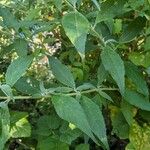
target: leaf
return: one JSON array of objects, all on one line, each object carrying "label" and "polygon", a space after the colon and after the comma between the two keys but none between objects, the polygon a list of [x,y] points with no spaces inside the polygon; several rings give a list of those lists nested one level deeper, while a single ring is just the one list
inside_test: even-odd
[{"label": "leaf", "polygon": [[57,7],[60,12],[62,8],[62,2],[64,1],[60,0],[55,0],[54,3],[56,7]]},{"label": "leaf", "polygon": [[150,111],[139,110],[138,112],[139,116],[140,116],[145,120],[148,122],[150,122],[150,116],[149,118],[150,114]]},{"label": "leaf", "polygon": [[73,5],[75,7],[78,0],[66,0]]},{"label": "leaf", "polygon": [[132,63],[133,62],[135,65],[140,66],[145,66],[143,67],[148,68],[150,65],[150,58],[149,60],[150,56],[150,52],[149,51],[145,53],[133,52],[129,53],[129,61],[130,59]]},{"label": "leaf", "polygon": [[130,129],[128,124],[126,120],[120,110],[115,106],[111,106],[110,112],[111,116],[111,120],[113,128],[113,131],[111,131],[119,137],[119,138],[123,139],[127,139],[129,136],[129,129]]},{"label": "leaf", "polygon": [[10,111],[10,120],[11,126],[13,126],[17,123],[16,122],[23,118],[27,118],[29,116],[27,112],[15,111]]},{"label": "leaf", "polygon": [[26,117],[22,118],[15,123],[16,124],[12,126],[10,132],[10,136],[13,138],[30,137],[31,133],[31,126]]},{"label": "leaf", "polygon": [[114,33],[117,34],[121,33],[122,29],[122,19],[115,19],[114,26]]},{"label": "leaf", "polygon": [[14,86],[16,90],[20,91],[21,93],[30,95],[34,96],[38,95],[36,96],[41,96],[41,92],[39,86],[39,81],[36,80],[32,78],[26,77],[22,77],[18,80],[17,81]]},{"label": "leaf", "polygon": [[56,129],[59,128],[59,127],[61,123],[61,119],[54,115],[45,115],[41,117],[40,117],[37,123],[37,133],[38,135],[49,136],[52,134],[52,129]]},{"label": "leaf", "polygon": [[150,49],[150,37],[149,35],[146,39],[145,43],[144,44],[144,49],[145,51],[149,51]]},{"label": "leaf", "polygon": [[67,96],[53,96],[52,101],[53,104],[57,113],[59,116],[61,118],[73,124],[79,128],[79,129],[85,133],[95,141],[95,137],[93,135],[89,124],[83,109],[82,108],[78,101],[77,102],[74,98]]},{"label": "leaf", "polygon": [[101,90],[99,90],[98,93],[104,98],[112,102],[113,102],[112,98],[106,93]]},{"label": "leaf", "polygon": [[144,96],[140,94],[135,91],[132,91],[128,89],[126,89],[124,97],[125,100],[132,105],[133,105],[143,110],[150,111],[150,102],[148,101],[147,100],[145,96],[144,98]]},{"label": "leaf", "polygon": [[95,5],[98,9],[100,12],[100,4],[96,1],[98,0],[92,0]]},{"label": "leaf", "polygon": [[71,12],[65,15],[62,20],[62,24],[66,33],[66,34],[69,38],[72,43],[76,48],[81,57],[84,58],[85,52],[85,45],[87,36],[89,29],[89,23],[87,19],[80,13],[76,11],[75,12]]},{"label": "leaf", "polygon": [[89,83],[84,83],[84,84],[77,87],[77,90],[81,91],[90,89],[94,89],[95,87],[93,84]]},{"label": "leaf", "polygon": [[146,96],[150,95],[149,94],[149,93],[146,81],[144,79],[142,74],[138,68],[138,67],[133,64],[129,62],[126,62],[125,64],[126,74],[129,79],[131,79],[134,84],[135,84],[138,91],[139,92]]},{"label": "leaf", "polygon": [[73,89],[69,87],[59,87],[59,86],[55,88],[50,88],[45,90],[49,93],[57,92],[58,93],[68,93],[73,91]]},{"label": "leaf", "polygon": [[81,145],[77,145],[75,150],[89,150],[89,145],[87,144],[79,144]]},{"label": "leaf", "polygon": [[117,16],[121,15],[126,12],[125,11],[123,8],[124,8],[124,4],[126,3],[126,0],[117,0],[117,2],[114,0],[110,0],[112,1],[106,1],[101,3],[101,11],[98,12],[96,18],[96,24],[100,23],[99,22],[112,20],[114,18]]},{"label": "leaf", "polygon": [[122,100],[121,107],[121,111],[129,125],[131,126],[133,122],[133,116],[134,118],[133,110],[133,106],[128,103],[129,102],[123,101]]},{"label": "leaf", "polygon": [[10,86],[6,84],[2,84],[4,85],[0,85],[0,88],[6,96],[12,99],[13,99],[13,95],[12,90]]},{"label": "leaf", "polygon": [[3,21],[4,25],[8,27],[9,28],[13,28],[17,31],[19,27],[18,24],[19,26],[19,24],[15,17],[12,13],[13,12],[9,12],[11,11],[7,8],[4,8],[0,7],[0,15],[3,19]]},{"label": "leaf", "polygon": [[16,51],[19,56],[26,56],[27,54],[28,45],[27,41],[26,41],[23,39],[16,39],[13,44],[14,47]]},{"label": "leaf", "polygon": [[57,80],[62,83],[72,88],[75,88],[75,84],[73,76],[71,72],[68,67],[62,64],[59,60],[54,58],[55,57],[49,57],[49,63],[51,67],[53,73]]},{"label": "leaf", "polygon": [[33,56],[28,56],[24,57],[20,57],[12,62],[9,66],[6,73],[5,80],[6,78],[6,83],[12,87],[22,75],[23,75],[30,65],[33,59]]},{"label": "leaf", "polygon": [[38,144],[37,149],[40,150],[69,150],[69,146],[67,144],[63,143],[56,139],[49,137],[47,138],[42,138],[38,140]]},{"label": "leaf", "polygon": [[27,14],[23,21],[32,21],[39,18],[40,13],[38,12],[40,12],[40,8],[31,8],[25,13]]},{"label": "leaf", "polygon": [[119,87],[121,94],[124,94],[125,82],[125,71],[124,64],[121,58],[111,47],[107,46],[103,49],[101,56],[102,62],[105,68],[111,75],[114,80],[115,80]]},{"label": "leaf", "polygon": [[103,65],[104,64],[101,64],[98,69],[98,75],[97,73],[98,81],[98,85],[101,85],[103,81],[105,81],[108,75],[108,73],[105,69]]},{"label": "leaf", "polygon": [[31,126],[27,119],[28,115],[28,113],[26,112],[21,112],[13,111],[9,114],[11,114],[11,123],[10,136],[13,138],[29,137],[30,137],[31,133]]},{"label": "leaf", "polygon": [[73,129],[67,128],[69,129],[65,131],[61,134],[59,140],[60,138],[60,141],[64,142],[70,145],[71,145],[72,141],[73,141],[79,137],[80,135],[81,137],[82,132],[78,129],[76,128],[72,130]]},{"label": "leaf", "polygon": [[127,43],[131,41],[139,34],[140,34],[143,29],[145,25],[145,18],[139,17],[137,18],[133,21],[126,27],[124,29],[119,41],[121,43]]},{"label": "leaf", "polygon": [[104,119],[101,111],[98,105],[96,104],[88,98],[84,96],[82,96],[82,98],[80,102],[82,107],[83,107],[84,110],[87,117],[87,119],[91,128],[91,129],[93,132],[98,138],[102,143],[105,148],[108,149],[109,149],[106,133],[106,128]]},{"label": "leaf", "polygon": [[9,133],[10,127],[10,119],[9,110],[7,105],[8,104],[4,102],[0,102],[0,121],[1,119],[0,125],[1,129],[0,134],[1,132],[0,137],[0,150],[3,150],[5,144],[9,138],[10,137]]}]

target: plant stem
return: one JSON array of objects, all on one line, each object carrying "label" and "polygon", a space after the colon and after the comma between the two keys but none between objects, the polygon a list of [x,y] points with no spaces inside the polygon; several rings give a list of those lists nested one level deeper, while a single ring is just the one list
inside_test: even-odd
[{"label": "plant stem", "polygon": [[[53,94],[53,92],[50,96],[50,94],[37,97],[27,96],[14,96],[13,98],[16,100],[34,99],[49,98],[53,95],[61,95],[71,96],[75,96],[79,93],[75,92],[73,92],[71,93],[64,94],[60,93],[55,93]],[[92,89],[79,92],[81,93],[79,94],[86,94],[96,92],[99,90],[106,91],[118,91],[118,89],[116,88],[96,88]],[[9,97],[4,96],[0,96],[0,100],[7,100]]]}]

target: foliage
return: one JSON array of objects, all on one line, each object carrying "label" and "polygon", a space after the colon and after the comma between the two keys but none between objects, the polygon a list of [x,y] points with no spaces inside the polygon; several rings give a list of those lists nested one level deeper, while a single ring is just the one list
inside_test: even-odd
[{"label": "foliage", "polygon": [[0,100],[0,150],[10,149],[53,150],[66,150],[73,149],[77,150],[102,149],[107,149],[146,150],[150,149],[150,112],[149,89],[150,83],[149,79],[150,75],[150,0],[44,0],[1,0],[0,3]]}]

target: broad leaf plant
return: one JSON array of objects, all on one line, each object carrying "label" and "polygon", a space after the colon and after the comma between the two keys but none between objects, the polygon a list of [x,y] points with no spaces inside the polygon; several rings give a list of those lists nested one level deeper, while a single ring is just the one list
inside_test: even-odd
[{"label": "broad leaf plant", "polygon": [[129,150],[150,150],[150,103],[149,99],[150,75],[150,0],[1,0],[0,3],[0,150],[67,150],[71,149],[80,150],[110,150],[124,149]]}]

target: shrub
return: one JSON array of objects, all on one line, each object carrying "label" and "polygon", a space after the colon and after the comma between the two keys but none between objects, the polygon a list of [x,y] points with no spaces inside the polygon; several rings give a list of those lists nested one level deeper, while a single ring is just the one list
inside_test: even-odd
[{"label": "shrub", "polygon": [[146,150],[150,149],[150,121],[149,117],[150,113],[149,91],[150,59],[150,0],[95,0],[51,0],[47,1],[33,0],[14,0],[1,0],[0,5],[0,41],[1,45],[0,52],[0,77],[1,81],[0,88],[0,116],[1,120],[0,143],[0,150],[9,149],[69,150],[69,148],[78,150],[99,149],[107,149]]}]

